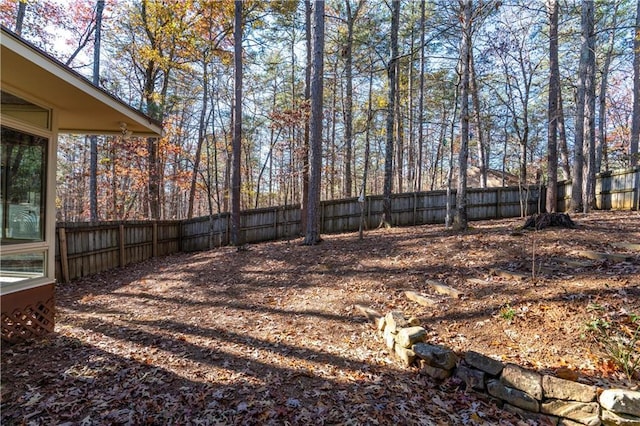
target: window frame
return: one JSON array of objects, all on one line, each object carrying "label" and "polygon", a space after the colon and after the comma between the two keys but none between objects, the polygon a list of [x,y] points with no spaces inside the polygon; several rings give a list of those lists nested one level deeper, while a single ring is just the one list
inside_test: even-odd
[{"label": "window frame", "polygon": [[7,127],[13,130],[26,133],[46,139],[45,170],[43,174],[45,176],[44,201],[43,205],[44,215],[41,219],[44,230],[42,241],[28,241],[1,245],[2,256],[7,255],[31,253],[44,253],[44,273],[42,277],[28,278],[15,282],[1,283],[0,288],[0,296],[48,284],[55,282],[55,190],[56,183],[57,139],[54,123],[55,114],[53,108],[43,106],[41,102],[36,101],[30,97],[4,87],[2,90],[49,111],[48,128],[45,129],[2,113],[0,115],[3,127]]},{"label": "window frame", "polygon": [[39,199],[39,203],[34,206],[38,208],[34,212],[38,218],[38,225],[35,233],[31,236],[10,235],[10,236],[5,235],[5,225],[7,225],[6,231],[10,229],[15,233],[16,230],[9,227],[9,223],[4,222],[5,219],[10,219],[12,206],[16,207],[15,204],[8,200],[9,197],[13,197],[17,192],[13,191],[4,195],[7,199],[3,200],[2,210],[2,214],[8,217],[2,216],[2,242],[7,245],[19,244],[23,244],[31,242],[41,242],[45,240],[46,235],[47,195],[47,172],[49,165],[48,151],[50,148],[49,138],[38,135],[8,126],[3,122],[1,126],[3,130],[7,130],[18,134],[40,139],[39,143],[33,146],[39,147],[45,151],[40,153],[41,160],[39,172],[40,182]]}]

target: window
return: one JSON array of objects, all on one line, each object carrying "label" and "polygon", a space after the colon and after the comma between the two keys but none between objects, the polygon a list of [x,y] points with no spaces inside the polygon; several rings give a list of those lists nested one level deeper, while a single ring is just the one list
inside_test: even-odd
[{"label": "window", "polygon": [[0,283],[12,283],[28,279],[41,277],[45,276],[46,264],[46,252],[40,251],[38,252],[32,252],[16,254],[3,254],[0,261],[1,265]]},{"label": "window", "polygon": [[0,154],[1,158],[0,215],[2,222],[2,244],[10,244],[31,241],[44,241],[45,205],[46,182],[45,180],[46,170],[47,138],[29,134],[2,126]]},{"label": "window", "polygon": [[0,186],[0,211],[2,252],[0,256],[0,283],[5,284],[46,276],[47,253],[45,241],[45,222],[47,153],[48,138],[2,126],[1,131],[0,157],[1,161]]},{"label": "window", "polygon": [[0,95],[2,108],[2,114],[16,119],[22,122],[30,124],[42,129],[50,129],[50,111],[9,93],[4,91],[0,91]]}]

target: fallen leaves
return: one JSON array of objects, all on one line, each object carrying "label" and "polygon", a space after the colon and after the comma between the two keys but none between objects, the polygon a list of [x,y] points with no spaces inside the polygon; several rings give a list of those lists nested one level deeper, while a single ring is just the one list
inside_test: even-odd
[{"label": "fallen leaves", "polygon": [[[160,258],[58,287],[57,334],[41,342],[2,347],[2,423],[145,424],[390,424],[441,425],[526,424],[476,394],[464,393],[460,381],[432,382],[412,370],[401,369],[393,355],[385,351],[378,335],[355,306],[361,304],[382,312],[398,309],[427,326],[429,340],[461,350],[473,349],[512,362],[579,375],[579,380],[606,380],[601,374],[614,374],[592,341],[579,339],[581,328],[592,313],[586,307],[596,302],[628,327],[624,319],[638,310],[640,259],[612,264],[593,262],[579,268],[551,262],[587,245],[590,249],[617,239],[640,240],[640,234],[627,212],[615,215],[593,216],[599,227],[590,230],[587,217],[579,219],[582,228],[562,234],[550,229],[536,233],[537,259],[555,265],[553,278],[530,279],[531,247],[527,232],[517,239],[508,235],[520,220],[477,222],[468,234],[452,234],[437,226],[370,231],[362,242],[353,234],[327,236],[322,244],[306,249],[284,241],[255,245],[242,257],[227,249]],[[458,299],[437,294],[425,279],[435,279],[465,294]],[[405,298],[405,290],[437,299],[435,306],[421,306]],[[514,309],[514,320],[509,325],[498,316],[505,301]],[[523,274],[521,281],[489,274],[491,269]]]}]

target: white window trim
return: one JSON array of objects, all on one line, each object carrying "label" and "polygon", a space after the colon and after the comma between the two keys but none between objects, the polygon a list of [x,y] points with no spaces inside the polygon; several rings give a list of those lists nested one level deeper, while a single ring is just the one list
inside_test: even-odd
[{"label": "white window trim", "polygon": [[39,278],[27,279],[13,283],[4,283],[0,288],[0,296],[2,296],[13,293],[30,289],[46,285],[54,284],[56,280],[52,280],[47,277],[37,277]]},{"label": "white window trim", "polygon": [[0,249],[3,254],[17,254],[29,252],[44,252],[45,276],[31,279],[27,279],[13,283],[6,283],[0,286],[0,295],[7,294],[55,283],[55,240],[56,234],[55,211],[57,152],[57,128],[56,121],[57,117],[53,108],[44,105],[32,97],[12,88],[3,87],[2,90],[24,99],[29,102],[49,110],[50,116],[49,121],[50,129],[45,129],[2,114],[0,115],[2,126],[10,128],[46,138],[48,142],[47,147],[47,167],[45,197],[45,228],[44,241],[12,244],[2,244]]}]

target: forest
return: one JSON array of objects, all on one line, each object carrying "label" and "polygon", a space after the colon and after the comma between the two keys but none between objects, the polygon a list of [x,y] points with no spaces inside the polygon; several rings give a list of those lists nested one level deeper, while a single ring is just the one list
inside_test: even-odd
[{"label": "forest", "polygon": [[[564,0],[532,1],[514,0],[418,0],[241,1],[193,0],[172,1],[44,0],[1,0],[0,23],[123,100],[164,123],[162,139],[147,139],[127,134],[103,136],[61,135],[58,142],[57,203],[59,221],[154,219],[182,219],[230,211],[233,188],[237,188],[240,209],[305,204],[309,183],[310,148],[318,138],[310,127],[312,104],[320,105],[318,192],[322,200],[457,187],[459,195],[466,186],[486,186],[489,173],[500,175],[503,184],[552,184],[560,180],[573,179],[572,210],[590,210],[596,173],[636,165],[640,127],[640,51],[639,46],[640,0]],[[312,94],[312,36],[312,11],[322,6],[321,93]],[[234,116],[242,117],[239,143],[234,144]],[[479,178],[466,181],[472,170]]]},{"label": "forest", "polygon": [[[40,233],[3,236],[35,239],[8,247],[8,279],[2,282],[2,344],[0,348],[0,424],[387,425],[473,425],[640,424],[640,228],[638,224],[640,109],[640,0],[0,0],[0,23],[46,53],[164,126],[162,138],[136,135],[113,119],[112,135],[59,134],[57,150],[56,228],[39,226]],[[3,173],[14,195],[42,184],[46,152],[54,123],[19,144],[21,173]],[[553,214],[529,216],[529,204]],[[633,202],[620,207],[611,200],[618,195]],[[265,233],[249,241],[248,230]],[[239,237],[242,210],[245,241]],[[45,335],[31,340],[31,330]]]}]

